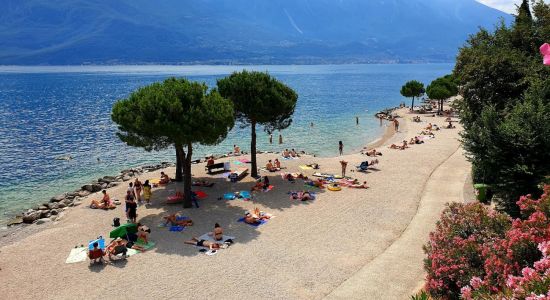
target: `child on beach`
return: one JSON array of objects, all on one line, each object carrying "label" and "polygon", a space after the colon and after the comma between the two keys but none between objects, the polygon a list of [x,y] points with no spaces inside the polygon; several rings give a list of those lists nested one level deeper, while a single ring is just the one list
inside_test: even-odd
[{"label": "child on beach", "polygon": [[144,199],[146,203],[146,204],[150,204],[150,200],[152,195],[152,188],[150,184],[149,185],[149,180],[146,180],[143,186],[143,193]]}]

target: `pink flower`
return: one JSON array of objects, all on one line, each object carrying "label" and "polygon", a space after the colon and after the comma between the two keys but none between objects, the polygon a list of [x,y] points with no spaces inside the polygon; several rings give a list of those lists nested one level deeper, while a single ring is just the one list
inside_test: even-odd
[{"label": "pink flower", "polygon": [[470,287],[469,286],[465,286],[461,288],[461,295],[463,299],[468,300],[472,299],[472,291]]},{"label": "pink flower", "polygon": [[470,280],[470,285],[473,289],[477,290],[478,289],[482,286],[483,282],[479,277],[475,276]]}]

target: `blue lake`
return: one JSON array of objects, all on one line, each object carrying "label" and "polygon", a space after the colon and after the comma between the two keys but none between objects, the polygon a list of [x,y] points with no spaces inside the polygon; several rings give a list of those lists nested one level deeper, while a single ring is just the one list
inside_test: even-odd
[{"label": "blue lake", "polygon": [[[453,70],[453,64],[410,64],[406,65],[332,65],[310,66],[104,66],[45,67],[20,67],[0,66],[0,213],[0,223],[21,210],[42,202],[59,193],[73,190],[98,177],[114,174],[125,168],[164,161],[175,161],[173,148],[160,152],[149,152],[127,146],[116,137],[117,128],[110,119],[110,112],[113,104],[139,87],[174,76],[205,82],[211,87],[215,86],[216,80],[242,68],[267,71],[297,91],[299,98],[291,127],[281,132],[284,139],[284,145],[277,144],[278,131],[273,135],[274,144],[269,144],[268,134],[258,129],[258,150],[280,150],[284,148],[303,150],[322,156],[337,155],[339,140],[343,141],[346,152],[356,151],[379,136],[383,130],[373,116],[376,111],[410,101],[399,94],[400,87],[408,80],[415,79],[426,83]],[[236,125],[226,140],[219,145],[211,147],[197,146],[193,154],[197,159],[210,153],[230,152],[234,143],[247,152],[250,144],[250,129]],[[64,155],[71,155],[74,159],[67,161],[54,159]],[[355,124],[355,116],[359,117],[359,126]]]}]

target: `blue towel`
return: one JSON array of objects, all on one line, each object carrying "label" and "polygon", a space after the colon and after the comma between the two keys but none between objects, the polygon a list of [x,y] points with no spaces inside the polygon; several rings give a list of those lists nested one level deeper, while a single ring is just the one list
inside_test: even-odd
[{"label": "blue towel", "polygon": [[176,222],[177,221],[187,220],[189,218],[185,216],[177,216],[176,218]]},{"label": "blue towel", "polygon": [[98,243],[99,249],[105,249],[105,240],[102,238],[95,240],[89,242],[89,246],[88,247],[89,250],[93,250],[93,245],[96,241]]},{"label": "blue towel", "polygon": [[176,232],[180,232],[184,230],[185,228],[185,226],[180,226],[174,225],[176,226],[171,226],[169,230],[170,231]]},{"label": "blue towel", "polygon": [[[250,225],[251,226],[257,227],[266,223],[267,223],[267,220],[260,220],[260,223],[254,224],[245,223],[246,224]],[[244,224],[244,218],[245,220],[244,216],[243,218],[241,218],[237,221],[239,222],[243,222]]]},{"label": "blue towel", "polygon": [[236,198],[234,194],[235,193],[228,193],[224,194],[223,198],[227,200],[234,200]]},{"label": "blue towel", "polygon": [[251,195],[249,191],[240,191],[239,194],[240,192],[240,197],[243,198],[251,198]]}]

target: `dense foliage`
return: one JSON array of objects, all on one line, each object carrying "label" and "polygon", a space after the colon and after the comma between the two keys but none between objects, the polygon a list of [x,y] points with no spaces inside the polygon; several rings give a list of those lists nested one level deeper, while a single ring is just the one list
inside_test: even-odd
[{"label": "dense foliage", "polygon": [[118,101],[114,106],[112,112],[112,120],[118,124],[119,131],[118,135],[121,140],[132,146],[142,147],[148,150],[157,150],[173,146],[176,150],[176,159],[177,163],[176,176],[177,181],[184,180],[185,207],[191,207],[191,171],[192,145],[196,143],[207,145],[217,144],[224,139],[234,123],[234,112],[232,103],[224,98],[215,90],[209,91],[205,84],[190,81],[183,79],[170,78],[161,83],[155,83],[141,88],[131,94],[129,98]]},{"label": "dense foliage", "polygon": [[225,78],[218,80],[217,85],[221,94],[233,102],[237,119],[245,126],[251,125],[251,177],[257,177],[256,146],[256,125],[263,125],[265,130],[270,132],[287,128],[291,123],[298,96],[292,89],[266,73],[242,71],[243,72],[236,72]]},{"label": "dense foliage", "polygon": [[512,219],[505,214],[494,211],[478,203],[466,204],[451,204],[444,211],[435,231],[430,234],[430,242],[424,247],[427,254],[425,265],[427,276],[426,290],[433,296],[437,298],[457,299],[461,297],[467,299],[550,299],[550,186],[546,186],[540,199],[536,200],[529,195],[522,197],[517,202],[522,214],[523,218]]},{"label": "dense foliage", "polygon": [[464,126],[463,144],[473,165],[473,176],[475,181],[493,184],[499,207],[516,216],[518,211],[515,201],[519,196],[530,193],[541,195],[537,186],[550,171],[550,68],[543,65],[538,49],[545,41],[550,41],[550,6],[541,1],[533,3],[531,12],[527,1],[523,1],[514,23],[508,27],[502,21],[492,33],[483,28],[469,39],[458,55],[454,74],[460,81],[463,98],[461,105],[461,120]]},{"label": "dense foliage", "polygon": [[424,84],[420,82],[415,80],[411,80],[411,81],[406,82],[402,87],[400,91],[401,95],[408,98],[412,98],[411,109],[411,111],[414,110],[414,103],[415,97],[418,98],[424,95],[425,91]]}]

